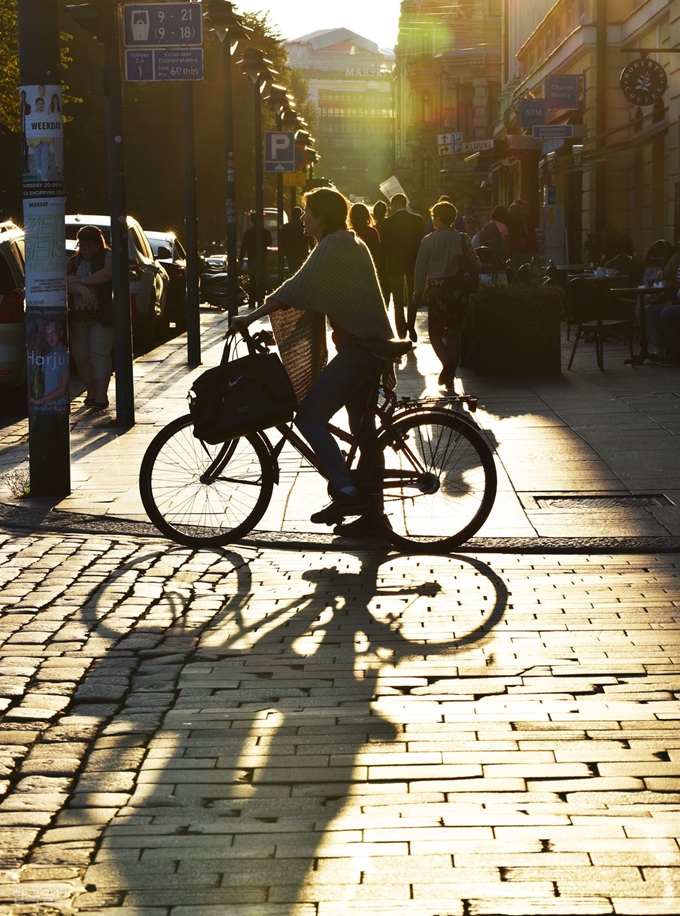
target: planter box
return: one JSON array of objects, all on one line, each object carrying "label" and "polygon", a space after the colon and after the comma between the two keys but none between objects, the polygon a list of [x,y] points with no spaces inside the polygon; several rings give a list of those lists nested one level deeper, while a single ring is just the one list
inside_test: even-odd
[{"label": "planter box", "polygon": [[473,348],[472,362],[477,375],[557,374],[561,372],[560,299],[552,290],[538,290],[522,284],[507,286],[481,286],[470,302],[469,312],[466,318],[466,359],[469,365],[471,337]]}]

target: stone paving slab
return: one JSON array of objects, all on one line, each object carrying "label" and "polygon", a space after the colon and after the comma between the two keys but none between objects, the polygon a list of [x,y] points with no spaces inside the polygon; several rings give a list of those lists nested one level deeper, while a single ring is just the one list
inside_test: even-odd
[{"label": "stone paving slab", "polygon": [[277,550],[270,546],[195,552],[160,540],[98,534],[0,531],[0,682],[7,706],[0,730],[0,914],[44,913],[266,916],[535,914],[672,913],[680,910],[680,671],[680,560],[671,554],[398,556],[385,550]]}]

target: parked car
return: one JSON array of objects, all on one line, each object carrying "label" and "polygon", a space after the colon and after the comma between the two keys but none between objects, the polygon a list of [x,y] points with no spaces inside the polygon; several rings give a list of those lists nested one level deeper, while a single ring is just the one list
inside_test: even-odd
[{"label": "parked car", "polygon": [[[169,278],[164,267],[156,261],[150,244],[139,222],[129,215],[127,219],[131,310],[133,325],[133,336],[136,350],[146,351],[167,337],[168,319],[166,304]],[[77,231],[84,225],[97,226],[102,232],[108,245],[110,242],[110,216],[77,214],[65,216],[67,250],[74,250]]]},{"label": "parked car", "polygon": [[169,277],[168,304],[168,320],[179,331],[185,330],[187,323],[186,307],[187,295],[187,269],[186,252],[182,244],[175,234],[171,232],[159,232],[146,230],[146,234],[157,262],[163,265]]},{"label": "parked car", "polygon": [[0,388],[19,390],[25,385],[27,364],[26,349],[24,287],[24,231],[12,222],[0,222]]}]

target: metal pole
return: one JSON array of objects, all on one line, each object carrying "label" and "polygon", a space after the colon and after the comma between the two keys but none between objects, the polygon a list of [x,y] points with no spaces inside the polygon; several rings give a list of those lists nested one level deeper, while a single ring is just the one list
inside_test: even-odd
[{"label": "metal pole", "polygon": [[23,0],[18,6],[18,24],[25,245],[25,319],[27,352],[30,497],[66,496],[70,493],[69,355],[68,351],[64,213],[63,158],[59,16],[59,0]]},{"label": "metal pole", "polygon": [[193,83],[186,80],[183,85],[184,176],[185,230],[186,237],[187,263],[186,278],[187,282],[186,299],[187,339],[187,363],[192,368],[201,364],[201,357],[199,275],[197,225],[196,170],[194,135],[194,110]]},{"label": "metal pole", "polygon": [[284,208],[283,197],[284,193],[283,186],[283,173],[277,173],[277,215],[278,237],[278,282],[280,286],[283,282],[284,276],[284,260],[283,251],[281,245],[281,235],[283,224],[283,216]]},{"label": "metal pole", "polygon": [[133,426],[135,421],[132,347],[132,327],[130,310],[129,265],[124,151],[123,140],[123,116],[121,71],[118,39],[119,31],[120,8],[118,2],[102,5],[102,15],[108,16],[105,44],[107,135],[110,207],[111,223],[112,281],[114,304],[114,325],[116,404],[117,424],[121,426]]},{"label": "metal pole", "polygon": [[264,244],[263,227],[263,210],[264,206],[263,185],[263,159],[261,113],[261,93],[265,82],[259,76],[254,83],[254,136],[255,158],[255,183],[256,239],[256,285],[255,299],[258,304],[263,300],[265,284],[262,275],[266,276],[266,248]]},{"label": "metal pole", "polygon": [[230,319],[237,315],[239,306],[238,287],[238,259],[236,229],[236,204],[234,162],[233,93],[231,46],[229,30],[228,29],[222,43],[223,61],[224,106],[226,169],[226,232],[228,312]]}]

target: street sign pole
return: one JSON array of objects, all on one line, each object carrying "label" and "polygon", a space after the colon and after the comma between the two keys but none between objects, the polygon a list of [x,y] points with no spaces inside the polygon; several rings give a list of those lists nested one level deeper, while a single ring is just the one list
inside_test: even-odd
[{"label": "street sign pole", "polygon": [[187,361],[191,369],[201,364],[200,309],[197,221],[195,139],[193,84],[185,80],[183,84],[184,179],[185,229],[186,252],[187,254],[186,295],[187,347]]},{"label": "street sign pole", "polygon": [[135,424],[131,319],[130,304],[128,240],[123,127],[122,84],[119,45],[119,30],[120,8],[115,4],[102,4],[102,15],[107,16],[105,43],[107,135],[111,226],[112,278],[114,305],[115,380],[116,386],[116,413],[118,426],[131,426]]}]

